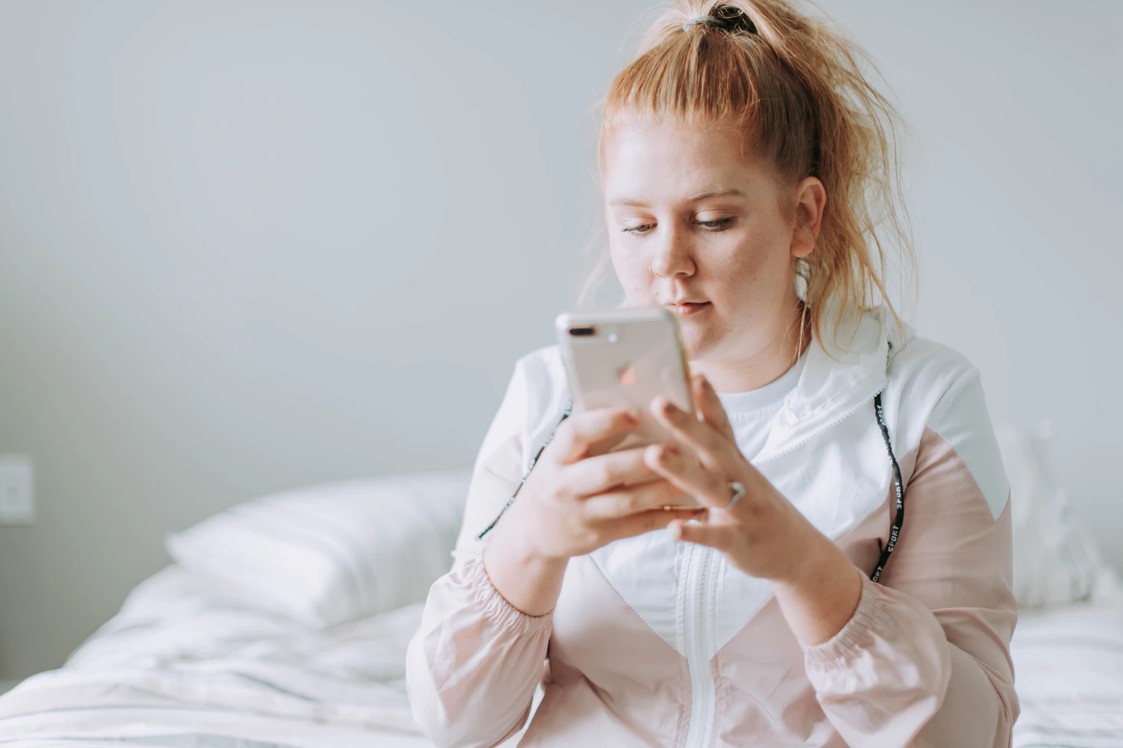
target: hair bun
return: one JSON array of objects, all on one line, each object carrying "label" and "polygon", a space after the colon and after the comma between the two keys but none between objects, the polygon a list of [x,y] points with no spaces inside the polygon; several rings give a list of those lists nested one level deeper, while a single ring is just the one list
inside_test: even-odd
[{"label": "hair bun", "polygon": [[693,17],[682,24],[683,31],[688,32],[695,26],[704,26],[720,28],[728,33],[734,34],[740,32],[751,34],[757,34],[756,26],[748,15],[741,9],[735,6],[727,5],[718,5],[711,9],[710,14]]},{"label": "hair bun", "polygon": [[718,20],[719,24],[723,29],[732,33],[742,32],[749,34],[757,34],[757,28],[754,22],[744,10],[736,6],[719,4],[712,8],[710,16]]}]

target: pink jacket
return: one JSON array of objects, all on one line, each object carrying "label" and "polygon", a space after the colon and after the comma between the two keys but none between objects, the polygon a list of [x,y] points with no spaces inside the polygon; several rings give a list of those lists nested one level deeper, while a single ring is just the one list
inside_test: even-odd
[{"label": "pink jacket", "polygon": [[554,428],[569,397],[557,349],[541,349],[521,359],[477,460],[452,569],[431,588],[422,622],[407,652],[407,681],[415,717],[427,734],[442,746],[493,746],[524,727],[538,683],[545,694],[519,746],[933,746],[958,748],[1009,746],[1018,708],[1008,647],[1018,614],[1011,590],[1011,538],[1009,492],[976,370],[954,351],[911,335],[901,340],[881,313],[869,313],[844,329],[845,350],[828,351],[816,340],[794,391],[789,394],[754,465],[862,570],[872,571],[893,519],[890,463],[872,404],[880,391],[891,439],[906,485],[906,522],[879,584],[866,580],[855,615],[834,638],[818,646],[800,647],[772,598],[770,583],[743,574],[710,549],[673,540],[663,531],[619,541],[570,562],[555,611],[530,618],[508,604],[492,586],[480,561],[484,542],[474,539],[508,500],[534,454]]}]

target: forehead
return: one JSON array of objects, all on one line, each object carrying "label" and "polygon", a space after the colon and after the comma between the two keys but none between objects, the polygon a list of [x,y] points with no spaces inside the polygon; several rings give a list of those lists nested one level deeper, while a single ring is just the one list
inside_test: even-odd
[{"label": "forehead", "polygon": [[671,121],[637,122],[618,123],[604,133],[602,157],[602,173],[606,199],[609,203],[634,201],[638,202],[677,201],[705,193],[737,190],[749,196],[760,196],[774,188],[769,172],[752,152],[742,132],[732,127],[694,124]]}]

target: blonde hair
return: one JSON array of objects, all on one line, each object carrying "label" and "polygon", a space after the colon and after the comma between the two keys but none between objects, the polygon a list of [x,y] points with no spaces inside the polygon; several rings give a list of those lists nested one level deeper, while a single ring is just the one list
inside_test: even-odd
[{"label": "blonde hair", "polygon": [[[689,123],[730,125],[740,128],[754,154],[772,167],[777,180],[791,187],[810,175],[822,181],[828,198],[814,252],[794,263],[797,293],[810,311],[813,335],[821,337],[825,314],[832,309],[835,335],[842,315],[885,303],[898,325],[903,324],[884,281],[892,264],[904,278],[915,279],[916,257],[901,189],[896,130],[904,125],[892,104],[868,82],[858,61],[872,66],[858,47],[820,20],[801,14],[786,0],[680,0],[660,15],[642,41],[638,55],[614,79],[605,97],[599,148],[602,166],[606,136],[618,122],[634,117],[671,118]],[[586,283],[583,297],[608,265],[605,256]],[[795,203],[783,207],[789,220],[795,217]]]}]

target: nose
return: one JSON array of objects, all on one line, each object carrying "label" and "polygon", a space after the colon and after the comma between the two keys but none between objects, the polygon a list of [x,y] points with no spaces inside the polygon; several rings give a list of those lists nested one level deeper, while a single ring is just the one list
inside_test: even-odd
[{"label": "nose", "polygon": [[692,248],[687,238],[676,229],[670,228],[661,232],[655,240],[650,266],[651,271],[655,276],[663,278],[671,278],[677,276],[689,276],[695,274],[696,268]]}]

